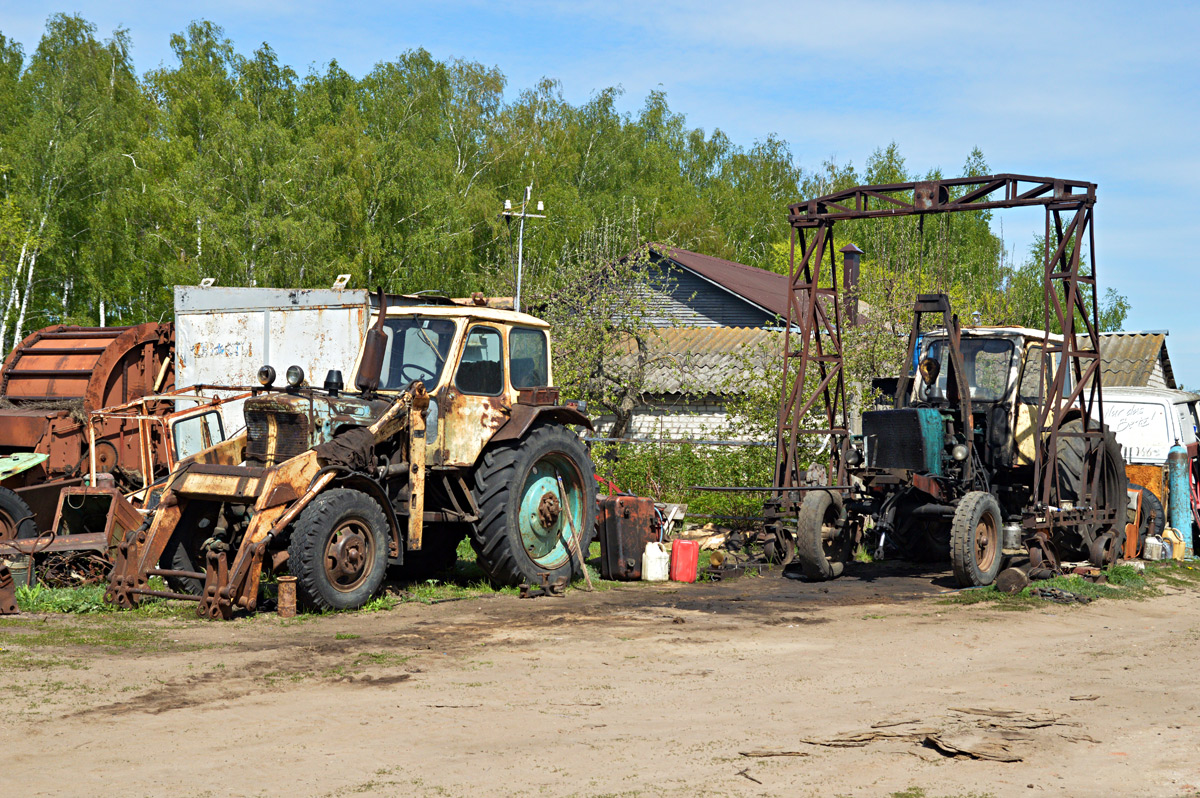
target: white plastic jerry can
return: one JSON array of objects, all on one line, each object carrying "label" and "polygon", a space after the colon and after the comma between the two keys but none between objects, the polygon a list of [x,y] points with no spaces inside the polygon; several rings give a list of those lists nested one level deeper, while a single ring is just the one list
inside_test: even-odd
[{"label": "white plastic jerry can", "polygon": [[664,544],[657,542],[648,542],[643,554],[642,573],[642,581],[664,581],[668,580],[670,555],[669,551]]}]

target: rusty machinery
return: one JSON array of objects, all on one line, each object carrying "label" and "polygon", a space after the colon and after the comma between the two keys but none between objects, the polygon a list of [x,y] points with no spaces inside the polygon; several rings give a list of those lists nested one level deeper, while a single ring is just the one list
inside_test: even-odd
[{"label": "rusty machinery", "polygon": [[[302,603],[314,609],[353,609],[361,606],[382,587],[386,568],[393,565],[412,577],[435,572],[455,562],[458,543],[468,534],[485,571],[497,583],[514,584],[579,575],[594,525],[595,492],[592,463],[583,442],[566,425],[592,426],[578,408],[561,404],[551,382],[548,324],[525,314],[423,297],[424,304],[387,307],[381,295],[376,323],[366,336],[354,379],[357,392],[344,392],[341,373],[330,370],[321,389],[309,386],[298,366],[287,369],[287,386],[245,401],[246,432],[183,462],[169,478],[154,513],[120,544],[106,600],[125,608],[149,596],[196,600],[202,617],[223,618],[257,609],[261,573],[290,574]],[[163,576],[171,590],[157,590],[149,584],[152,577]],[[265,366],[259,379],[270,388],[277,375]]]},{"label": "rusty machinery", "polygon": [[[792,226],[787,328],[783,348],[786,379],[778,414],[774,484],[765,512],[777,552],[790,552],[795,544],[784,520],[792,517],[819,529],[809,569],[818,577],[834,576],[846,537],[854,533],[838,510],[843,503],[863,499],[861,481],[850,479],[862,456],[850,439],[843,353],[844,308],[839,293],[833,242],[834,224],[839,221],[1037,206],[1045,209],[1044,326],[1038,345],[1045,356],[1040,358],[1032,462],[1027,471],[1027,489],[1019,508],[1020,539],[1035,566],[1054,570],[1065,555],[1087,554],[1103,531],[1123,527],[1123,502],[1106,500],[1106,441],[1101,390],[1093,225],[1096,185],[1087,182],[1004,174],[1000,175],[857,187],[790,206],[789,220]],[[974,449],[980,442],[958,352],[950,367],[951,404],[960,404],[966,484],[972,484],[970,470],[979,464]],[[822,489],[810,483],[799,460],[803,436],[817,436],[833,443]],[[922,311],[937,312],[954,343],[947,348],[957,352],[961,330],[947,303],[933,296],[918,300],[916,336]],[[1073,447],[1082,453],[1081,483],[1068,489],[1061,479],[1057,453]],[[826,250],[829,254],[829,276],[821,275]],[[936,491],[936,481],[928,481],[925,492]],[[909,468],[908,478],[923,476]],[[1048,332],[1056,325],[1062,336]]]},{"label": "rusty machinery", "polygon": [[[126,449],[138,457],[131,472],[150,476],[138,485],[119,485],[98,456],[88,456],[78,484],[57,485],[59,492],[52,523],[32,536],[0,540],[0,558],[33,557],[70,552],[92,552],[113,561],[118,545],[143,523],[143,513],[153,507],[165,487],[165,480],[178,462],[190,462],[197,453],[217,445],[226,438],[222,406],[254,396],[262,390],[221,386],[194,386],[168,391],[89,413],[83,434],[93,454],[97,450],[93,443],[107,431],[118,429],[131,438]],[[205,396],[204,390],[220,389],[222,396]]]},{"label": "rusty machinery", "polygon": [[34,332],[19,343],[0,367],[0,476],[0,539],[28,536],[51,527],[61,489],[81,485],[91,459],[99,473],[111,473],[120,481],[141,481],[145,467],[135,426],[117,418],[100,425],[90,440],[85,423],[90,413],[150,394],[173,389],[174,325],[150,323],[129,327],[95,328],[57,325]]}]

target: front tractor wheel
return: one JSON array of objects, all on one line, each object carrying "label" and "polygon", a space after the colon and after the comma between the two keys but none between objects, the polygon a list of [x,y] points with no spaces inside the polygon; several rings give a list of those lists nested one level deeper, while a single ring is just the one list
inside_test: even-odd
[{"label": "front tractor wheel", "polygon": [[1003,559],[1002,548],[1002,518],[999,504],[990,493],[982,491],[971,491],[961,500],[954,514],[951,530],[951,560],[956,581],[960,587],[971,587],[984,586],[992,583],[1000,571]]},{"label": "front tractor wheel", "polygon": [[389,528],[386,516],[376,501],[365,493],[351,489],[334,489],[321,494],[303,510],[293,526],[289,548],[288,566],[291,573],[297,577],[297,593],[304,605],[317,610],[350,610],[360,608],[378,592],[384,581],[387,564]]},{"label": "front tractor wheel", "polygon": [[0,487],[0,541],[24,539],[37,537],[38,533],[37,524],[32,510],[19,494],[7,488]]},{"label": "front tractor wheel", "polygon": [[[539,584],[544,574],[549,582],[564,577],[570,580],[582,576],[582,558],[586,558],[594,531],[596,496],[593,463],[581,439],[563,426],[539,426],[516,444],[495,446],[485,451],[474,476],[476,500],[481,514],[471,531],[471,542],[483,570],[498,585]],[[571,550],[577,546],[578,556]]]},{"label": "front tractor wheel", "polygon": [[833,579],[841,575],[850,553],[851,541],[845,522],[846,515],[841,496],[830,491],[818,490],[810,492],[804,497],[798,516],[795,552],[803,573],[809,580],[822,581]]}]

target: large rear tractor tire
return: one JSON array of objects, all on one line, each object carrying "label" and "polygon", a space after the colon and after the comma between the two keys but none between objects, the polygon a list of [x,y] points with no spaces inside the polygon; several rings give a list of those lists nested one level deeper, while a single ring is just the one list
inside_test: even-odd
[{"label": "large rear tractor tire", "polygon": [[961,587],[976,587],[991,584],[999,573],[1003,564],[1002,543],[1002,515],[998,502],[989,492],[973,491],[966,494],[956,508],[951,527],[951,560],[956,582]]},{"label": "large rear tractor tire", "polygon": [[[1115,521],[1111,526],[1098,524],[1080,527],[1080,547],[1073,555],[1088,556],[1099,538],[1105,535],[1122,539],[1126,521],[1128,500],[1124,458],[1115,436],[1105,425],[1103,446],[1099,460],[1101,471],[1098,496],[1094,497],[1098,508],[1115,510]],[[1090,480],[1086,460],[1086,440],[1080,437],[1059,437],[1056,461],[1059,489],[1059,500],[1080,503]],[[1062,432],[1083,433],[1082,419],[1075,419],[1063,425]]]},{"label": "large rear tractor tire", "polygon": [[369,495],[353,489],[334,489],[321,494],[306,507],[293,525],[288,550],[288,565],[290,573],[297,577],[297,593],[303,605],[316,610],[351,610],[360,608],[376,594],[383,585],[387,565],[389,530],[387,518],[378,503]]},{"label": "large rear tractor tire", "polygon": [[[582,576],[582,563],[568,546],[568,537],[586,559],[594,531],[596,500],[594,466],[586,448],[578,436],[559,424],[538,426],[519,442],[494,446],[485,451],[474,475],[474,492],[481,516],[471,529],[471,541],[481,567],[497,585],[540,584],[543,574],[550,581],[565,577],[569,580]],[[560,476],[569,514],[561,503],[558,480]]]},{"label": "large rear tractor tire", "polygon": [[796,557],[806,578],[813,581],[826,581],[841,576],[849,556],[852,543],[845,521],[845,509],[840,495],[829,491],[820,490],[807,493],[799,509],[795,549]]},{"label": "large rear tractor tire", "polygon": [[[178,525],[164,548],[160,563],[163,567],[172,570],[204,573],[206,568],[206,557],[201,545],[203,536],[195,534],[194,530]],[[202,595],[204,580],[188,577],[171,576],[164,578],[168,586],[174,591],[188,595]]]},{"label": "large rear tractor tire", "polygon": [[38,536],[37,524],[32,510],[28,505],[16,492],[4,487],[0,487],[0,540],[11,540],[33,538]]},{"label": "large rear tractor tire", "polygon": [[1150,490],[1140,485],[1129,483],[1129,489],[1141,492],[1141,500],[1143,524],[1146,528],[1138,542],[1138,552],[1143,550],[1145,535],[1161,536],[1166,526],[1166,515],[1161,500]]}]

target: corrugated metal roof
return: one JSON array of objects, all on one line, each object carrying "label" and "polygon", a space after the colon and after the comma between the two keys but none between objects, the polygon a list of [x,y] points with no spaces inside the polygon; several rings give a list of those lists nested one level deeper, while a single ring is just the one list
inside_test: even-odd
[{"label": "corrugated metal roof", "polygon": [[1150,386],[1155,374],[1155,367],[1161,363],[1163,381],[1168,388],[1177,388],[1166,349],[1166,335],[1162,333],[1118,333],[1101,334],[1100,339],[1101,367],[1103,386]]},{"label": "corrugated metal roof", "polygon": [[[779,356],[780,332],[756,328],[702,327],[675,327],[654,329],[645,340],[649,351],[644,388],[645,393],[724,394],[740,392],[739,383],[751,379],[760,378],[768,363]],[[631,339],[614,359],[614,364],[621,369],[634,369],[636,345]]]}]

